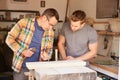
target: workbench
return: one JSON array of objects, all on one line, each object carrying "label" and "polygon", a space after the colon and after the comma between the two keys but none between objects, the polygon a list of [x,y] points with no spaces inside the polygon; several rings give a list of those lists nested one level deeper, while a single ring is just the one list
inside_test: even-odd
[{"label": "workbench", "polygon": [[[90,62],[90,66],[89,66],[91,69],[96,70],[96,71],[104,74],[116,79],[118,79],[118,65],[103,65],[95,63],[95,59],[91,59]],[[105,59],[107,59],[106,57]],[[101,60],[102,60],[102,59],[101,58]]]},{"label": "workbench", "polygon": [[34,80],[33,76],[34,77],[37,79],[35,80],[96,80],[97,76],[97,75],[96,71],[91,69],[87,67],[86,66],[86,62],[78,60],[67,60],[63,61],[57,61],[41,62],[30,62],[26,63],[29,70],[30,70],[30,74],[28,74],[29,78],[29,80]]}]

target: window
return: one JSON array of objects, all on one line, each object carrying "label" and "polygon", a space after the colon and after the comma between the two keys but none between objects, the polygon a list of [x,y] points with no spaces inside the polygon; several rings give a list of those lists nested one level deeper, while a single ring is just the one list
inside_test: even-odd
[{"label": "window", "polygon": [[118,12],[119,4],[119,0],[97,0],[97,6],[96,10],[97,8],[96,12],[97,10],[96,14],[96,18],[99,18],[97,19],[102,18],[113,18],[118,17]]}]

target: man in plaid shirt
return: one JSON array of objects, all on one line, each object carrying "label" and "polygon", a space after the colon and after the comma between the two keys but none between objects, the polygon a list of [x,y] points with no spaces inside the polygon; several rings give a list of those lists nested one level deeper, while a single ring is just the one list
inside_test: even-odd
[{"label": "man in plaid shirt", "polygon": [[59,17],[58,13],[55,9],[51,8],[49,8],[45,10],[41,16],[38,16],[34,18],[26,18],[22,19],[16,23],[15,27],[14,25],[10,32],[8,32],[8,37],[7,35],[6,41],[7,45],[12,49],[14,53],[12,65],[12,69],[14,70],[13,74],[14,80],[28,80],[24,73],[25,72],[29,71],[26,66],[26,62],[33,62],[46,60],[50,59],[50,56],[52,52],[53,46],[54,35],[53,26],[55,26],[57,23],[59,19]]}]

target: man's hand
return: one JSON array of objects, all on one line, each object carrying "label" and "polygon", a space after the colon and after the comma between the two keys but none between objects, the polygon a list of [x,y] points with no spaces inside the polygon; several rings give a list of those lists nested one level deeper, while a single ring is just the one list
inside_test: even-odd
[{"label": "man's hand", "polygon": [[44,62],[44,60],[49,60],[50,58],[48,54],[46,53],[41,53],[41,58]]},{"label": "man's hand", "polygon": [[66,60],[71,60],[75,59],[75,58],[71,56],[67,56]]},{"label": "man's hand", "polygon": [[34,53],[36,50],[35,48],[30,48],[25,50],[21,53],[26,57],[31,57]]}]

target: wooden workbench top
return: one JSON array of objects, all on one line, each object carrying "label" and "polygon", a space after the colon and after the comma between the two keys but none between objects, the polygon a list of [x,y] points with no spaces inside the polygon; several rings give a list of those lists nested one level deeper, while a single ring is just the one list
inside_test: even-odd
[{"label": "wooden workbench top", "polygon": [[104,65],[99,63],[100,62],[96,63],[98,62],[95,62],[100,60],[104,62],[106,59],[106,63],[108,59],[109,61],[109,58],[107,57],[97,56],[99,57],[94,58],[90,60],[90,65],[100,68],[113,73],[116,74],[118,74],[118,65],[113,64],[112,66],[112,63],[110,64],[105,65],[104,63]]}]

